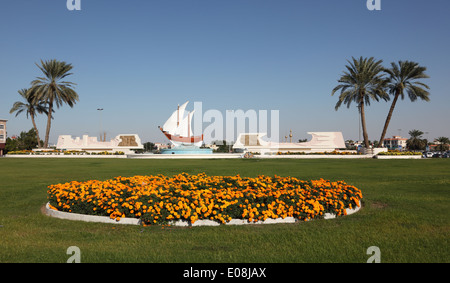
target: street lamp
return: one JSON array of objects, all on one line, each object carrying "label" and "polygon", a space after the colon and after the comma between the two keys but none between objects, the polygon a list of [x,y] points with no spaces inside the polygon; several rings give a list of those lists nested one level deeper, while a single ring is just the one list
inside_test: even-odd
[{"label": "street lamp", "polygon": [[100,141],[102,141],[102,118],[101,111],[103,111],[103,108],[97,108],[98,111],[100,111]]}]

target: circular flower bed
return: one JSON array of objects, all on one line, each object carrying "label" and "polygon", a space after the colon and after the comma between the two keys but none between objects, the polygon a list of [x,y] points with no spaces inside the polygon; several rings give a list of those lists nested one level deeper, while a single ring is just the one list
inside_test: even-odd
[{"label": "circular flower bed", "polygon": [[316,218],[323,218],[325,213],[330,213],[338,216],[346,214],[346,209],[359,207],[362,194],[360,190],[342,181],[332,182],[324,179],[305,181],[293,177],[267,176],[259,176],[255,178],[236,176],[208,176],[203,173],[196,175],[183,173],[170,177],[162,175],[149,176],[118,177],[104,181],[92,180],[84,182],[74,181],[62,184],[49,185],[48,194],[49,204],[52,209],[63,211],[91,215],[108,216],[113,219],[119,220],[125,217],[140,218],[143,225],[160,224],[167,224],[172,221],[183,220],[193,223],[200,219],[206,219],[226,223],[233,219],[247,219],[250,223],[262,220],[292,217],[302,220],[308,220]]}]

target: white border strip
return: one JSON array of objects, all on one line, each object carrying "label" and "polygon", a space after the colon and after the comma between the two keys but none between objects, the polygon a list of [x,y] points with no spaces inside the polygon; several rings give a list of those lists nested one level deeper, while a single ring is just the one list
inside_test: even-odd
[{"label": "white border strip", "polygon": [[140,220],[135,218],[122,218],[119,222],[106,216],[102,216],[88,215],[75,213],[71,213],[59,211],[51,209],[48,202],[45,207],[45,214],[52,217],[63,219],[90,222],[108,223],[115,224],[123,224],[140,225]]},{"label": "white border strip", "polygon": [[375,158],[378,159],[422,159],[422,155],[375,155]]},{"label": "white border strip", "polygon": [[[45,214],[52,217],[63,219],[90,222],[117,224],[140,225],[141,223],[140,219],[132,218],[122,218],[118,221],[106,216],[98,216],[64,212],[55,210],[50,208],[49,203],[47,203],[45,207]],[[224,225],[234,225],[257,224],[269,224],[290,223],[294,223],[299,221],[293,217],[285,217],[287,218],[267,219],[265,221],[249,222],[243,219],[233,219]],[[168,222],[172,226],[184,227],[193,226],[219,226],[222,224],[216,221],[208,220],[198,220],[193,223],[187,221],[179,220],[177,221]],[[347,215],[353,214],[360,210],[360,207],[357,207],[353,209],[346,209]],[[332,219],[336,218],[336,214],[327,213],[324,215],[324,219]]]}]

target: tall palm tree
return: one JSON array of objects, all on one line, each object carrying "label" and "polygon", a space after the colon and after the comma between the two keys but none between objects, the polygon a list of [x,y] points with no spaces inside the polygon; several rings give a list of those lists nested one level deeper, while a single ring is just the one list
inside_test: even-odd
[{"label": "tall palm tree", "polygon": [[415,130],[413,130],[409,131],[410,138],[407,140],[406,145],[407,143],[407,148],[411,150],[421,150],[425,149],[427,141],[421,138],[424,133],[422,131],[413,129]]},{"label": "tall palm tree", "polygon": [[379,101],[380,98],[386,100],[390,99],[385,91],[385,88],[387,81],[384,77],[382,64],[382,60],[375,60],[373,57],[367,58],[360,57],[359,59],[352,58],[352,62],[348,61],[349,65],[346,65],[347,72],[346,70],[337,82],[341,83],[333,89],[332,94],[333,95],[340,90],[340,95],[334,110],[338,110],[342,103],[346,104],[348,109],[353,101],[356,103],[360,112],[365,147],[369,149],[369,142],[365,117],[365,105],[370,105],[370,101],[373,100]]},{"label": "tall palm tree", "polygon": [[46,106],[45,102],[41,101],[35,101],[33,92],[29,91],[29,89],[22,89],[18,91],[19,95],[27,102],[16,101],[10,111],[10,114],[16,112],[16,118],[21,112],[26,112],[27,119],[30,115],[32,122],[36,135],[37,143],[39,148],[41,147],[41,143],[38,130],[35,121],[36,114],[41,114],[43,113],[48,114],[48,109]]},{"label": "tall palm tree", "polygon": [[429,76],[424,73],[426,71],[426,67],[419,66],[419,63],[408,61],[399,61],[398,65],[395,63],[391,63],[391,68],[383,70],[389,75],[388,89],[390,94],[394,96],[379,142],[379,147],[381,147],[387,131],[388,126],[392,117],[393,112],[399,97],[403,100],[406,92],[412,102],[416,101],[419,98],[426,101],[429,101],[429,92],[426,90],[430,88],[425,84],[419,81],[420,79],[429,78]]},{"label": "tall palm tree", "polygon": [[35,93],[35,101],[44,100],[48,105],[48,115],[46,132],[45,136],[44,147],[47,148],[48,144],[51,125],[52,114],[55,105],[58,108],[65,103],[72,107],[79,98],[73,87],[75,83],[62,80],[73,73],[69,73],[73,67],[71,64],[53,59],[48,61],[41,61],[40,65],[36,64],[45,76],[43,77],[37,77],[37,79],[32,82],[31,90]]},{"label": "tall palm tree", "polygon": [[436,147],[439,148],[439,151],[444,151],[448,149],[450,147],[448,146],[450,143],[450,139],[447,137],[439,137],[434,141],[439,142],[439,145]]}]

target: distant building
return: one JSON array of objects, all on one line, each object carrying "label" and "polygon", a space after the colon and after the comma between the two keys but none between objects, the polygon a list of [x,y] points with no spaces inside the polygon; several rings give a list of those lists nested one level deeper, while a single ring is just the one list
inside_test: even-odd
[{"label": "distant building", "polygon": [[434,140],[433,144],[429,144],[428,146],[430,151],[438,151],[443,150],[445,151],[449,149],[450,148],[450,144],[444,144],[442,148],[441,147],[442,143],[436,140]]},{"label": "distant building", "polygon": [[71,150],[91,152],[102,152],[104,151],[113,153],[117,151],[121,151],[126,154],[131,153],[135,149],[142,149],[144,148],[138,135],[134,134],[123,134],[117,136],[109,142],[103,141],[98,141],[96,137],[90,137],[84,134],[80,140],[80,137],[73,138],[69,135],[59,135],[58,142],[56,148],[62,150]]},{"label": "distant building", "polygon": [[405,150],[406,148],[406,144],[407,138],[403,138],[400,136],[393,136],[393,138],[386,138],[383,142],[383,146],[391,150]]},{"label": "distant building", "polygon": [[3,156],[3,154],[6,144],[7,133],[6,130],[6,122],[9,120],[1,119],[0,120],[0,156]]},{"label": "distant building", "polygon": [[266,136],[266,133],[240,133],[233,147],[233,149],[237,150],[263,154],[271,154],[281,152],[306,152],[304,153],[318,152],[333,151],[339,149],[344,149],[346,148],[342,133],[340,132],[308,132],[312,137],[311,141],[297,143],[287,142],[283,143],[266,141],[262,138]]}]

